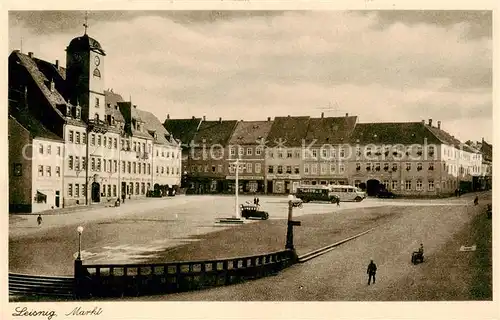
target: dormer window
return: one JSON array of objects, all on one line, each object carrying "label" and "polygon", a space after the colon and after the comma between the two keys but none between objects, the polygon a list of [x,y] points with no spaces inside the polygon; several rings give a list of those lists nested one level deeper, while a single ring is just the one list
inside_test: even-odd
[{"label": "dormer window", "polygon": [[140,123],[137,123],[136,128],[137,126],[137,131],[141,131],[141,128]]},{"label": "dormer window", "polygon": [[55,91],[55,84],[53,80],[51,80],[50,85],[50,91],[53,92]]},{"label": "dormer window", "polygon": [[66,116],[70,117],[71,115],[71,106],[67,105],[66,106]]}]

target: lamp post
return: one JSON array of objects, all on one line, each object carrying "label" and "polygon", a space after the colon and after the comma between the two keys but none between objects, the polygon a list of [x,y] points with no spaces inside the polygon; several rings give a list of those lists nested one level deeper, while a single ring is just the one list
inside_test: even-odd
[{"label": "lamp post", "polygon": [[77,260],[81,260],[81,237],[83,232],[83,228],[82,226],[78,226],[77,231],[79,236],[79,240],[78,253]]},{"label": "lamp post", "polygon": [[239,218],[239,210],[238,206],[239,200],[238,201],[239,185],[239,157],[236,159],[235,166],[236,173],[235,178],[235,217],[238,218]]}]

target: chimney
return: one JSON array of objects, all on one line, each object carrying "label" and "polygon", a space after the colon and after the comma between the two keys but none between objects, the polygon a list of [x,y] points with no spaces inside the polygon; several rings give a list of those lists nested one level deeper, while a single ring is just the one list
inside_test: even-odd
[{"label": "chimney", "polygon": [[484,137],[482,137],[482,144],[486,143],[485,142]]},{"label": "chimney", "polygon": [[432,119],[429,119],[428,122],[428,124],[431,128],[432,126]]},{"label": "chimney", "polygon": [[440,129],[441,129],[441,121],[438,121],[438,123],[437,128]]},{"label": "chimney", "polygon": [[167,119],[170,119],[170,115],[168,113],[167,115]]},{"label": "chimney", "polygon": [[324,112],[321,113],[321,118],[324,118]]},{"label": "chimney", "polygon": [[267,121],[271,121],[271,117],[269,117],[268,116]]},{"label": "chimney", "polygon": [[192,116],[192,119],[195,119],[195,116]]},{"label": "chimney", "polygon": [[56,60],[55,63],[56,68],[58,69],[59,67],[59,60]]},{"label": "chimney", "polygon": [[29,58],[33,58],[34,54],[33,56],[33,52],[28,52],[28,54]]},{"label": "chimney", "polygon": [[219,117],[219,122],[222,123],[222,119],[223,118]]},{"label": "chimney", "polygon": [[135,105],[133,105],[133,108],[136,109],[138,107]]},{"label": "chimney", "polygon": [[204,114],[203,119],[203,121],[206,121],[206,116]]},{"label": "chimney", "polygon": [[347,113],[344,115],[347,117],[350,115]]}]

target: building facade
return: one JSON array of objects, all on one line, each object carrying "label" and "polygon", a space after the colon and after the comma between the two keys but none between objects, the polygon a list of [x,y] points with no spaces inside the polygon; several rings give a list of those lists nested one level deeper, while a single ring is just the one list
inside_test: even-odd
[{"label": "building facade", "polygon": [[239,168],[238,176],[239,184],[239,190],[243,193],[265,193],[265,185],[264,181],[265,177],[265,142],[272,125],[271,118],[266,121],[239,121],[235,129],[229,142],[228,163],[228,167],[229,175],[225,177],[229,182],[229,188],[228,192],[232,192],[235,188],[236,172],[236,166],[232,165],[238,158]]},{"label": "building facade", "polygon": [[[104,67],[106,54],[98,42],[85,34],[72,40],[66,49],[67,59],[66,68],[62,68],[57,60],[55,64],[35,58],[31,52],[27,55],[15,50],[9,57],[9,100],[18,105],[14,109],[27,109],[30,115],[56,137],[63,141],[60,158],[65,161],[59,166],[62,185],[57,191],[59,207],[113,201],[120,197],[131,198],[146,196],[149,190],[157,189],[162,196],[179,187],[181,174],[180,144],[161,124],[155,116],[148,112],[140,110],[130,102],[126,102],[118,95],[104,89]],[[33,171],[32,181],[37,184],[48,183],[47,170],[42,178],[37,171]],[[47,196],[56,208],[55,192]],[[158,170],[158,175],[153,168],[155,159]],[[45,163],[32,164],[38,166],[49,166]],[[25,205],[26,200],[20,201],[19,205]],[[155,149],[159,151],[157,156],[153,156]],[[55,179],[54,172],[51,171],[51,178]],[[13,176],[13,182],[21,182]]]}]

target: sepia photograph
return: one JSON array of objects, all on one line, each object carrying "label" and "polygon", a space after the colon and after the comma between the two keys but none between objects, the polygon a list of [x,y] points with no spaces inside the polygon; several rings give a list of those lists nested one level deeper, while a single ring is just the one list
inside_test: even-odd
[{"label": "sepia photograph", "polygon": [[[77,316],[111,318],[111,302],[480,302],[493,303],[493,113],[493,10],[185,10],[8,10],[8,34],[5,67],[8,104],[6,163],[8,170],[8,243],[7,247],[9,318],[71,319]],[[64,311],[55,311],[51,306],[64,305]]]}]

